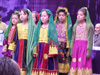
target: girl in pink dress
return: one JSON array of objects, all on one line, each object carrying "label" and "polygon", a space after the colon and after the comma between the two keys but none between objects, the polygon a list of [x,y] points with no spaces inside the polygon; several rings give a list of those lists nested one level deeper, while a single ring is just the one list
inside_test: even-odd
[{"label": "girl in pink dress", "polygon": [[91,22],[88,11],[86,7],[82,7],[84,8],[79,9],[77,15],[77,20],[73,28],[73,31],[71,44],[70,48],[72,49],[70,52],[70,54],[72,57],[70,72],[70,75],[92,75],[92,66],[91,55],[90,57],[92,47],[93,35],[93,28],[94,28],[92,23]]}]

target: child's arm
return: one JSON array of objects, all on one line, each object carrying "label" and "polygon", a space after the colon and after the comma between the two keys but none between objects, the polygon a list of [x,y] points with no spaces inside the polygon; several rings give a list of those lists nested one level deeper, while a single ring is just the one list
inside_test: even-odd
[{"label": "child's arm", "polygon": [[9,45],[8,50],[8,55],[11,59],[13,55],[15,50],[18,39],[18,32],[17,27],[12,41]]},{"label": "child's arm", "polygon": [[88,34],[87,38],[88,36],[87,41],[88,41],[87,44],[87,58],[89,58],[91,54],[92,47],[93,41],[93,28],[90,26]]},{"label": "child's arm", "polygon": [[75,35],[75,27],[74,25],[73,29],[71,41],[70,48],[70,55],[72,55],[72,50],[74,41]]}]

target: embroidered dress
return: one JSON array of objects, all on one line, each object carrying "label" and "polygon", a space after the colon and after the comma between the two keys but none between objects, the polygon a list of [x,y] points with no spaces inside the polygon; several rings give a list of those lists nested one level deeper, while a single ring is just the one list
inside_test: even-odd
[{"label": "embroidered dress", "polygon": [[[35,30],[34,35],[34,41],[32,50],[30,52],[34,53],[33,54],[32,60],[31,58],[30,61],[29,66],[31,66],[32,63],[33,65],[32,69],[31,67],[29,67],[28,67],[31,74],[34,75],[58,75],[58,63],[57,65],[58,61],[57,63],[58,57],[58,42],[56,28],[54,24],[52,12],[51,11],[47,9],[44,9],[40,12],[45,11],[49,14],[49,16],[48,27],[44,28],[42,28],[42,22],[40,18],[39,21]],[[41,16],[41,13],[40,14]]]},{"label": "embroidered dress", "polygon": [[[16,46],[15,45],[16,48],[14,54],[14,59],[18,64],[21,70],[21,74],[24,75],[26,75],[26,60],[27,50],[27,46],[28,32],[28,24],[27,26],[23,26],[22,23],[18,23],[20,24],[17,24],[17,28],[14,36],[13,42],[15,42]],[[8,48],[11,50],[12,50],[13,47]],[[10,45],[13,46],[14,46],[14,44]]]},{"label": "embroidered dress", "polygon": [[[56,12],[55,21],[56,28],[57,32],[58,42],[59,48],[58,46],[58,50],[59,54],[58,52],[59,56],[58,54],[59,60],[59,64],[58,62],[59,68],[59,75],[67,75],[69,73],[70,67],[70,59],[69,52],[70,48],[69,47],[71,42],[72,32],[72,23],[70,15],[67,8],[63,7],[58,7]],[[58,18],[60,11],[62,11],[63,10],[65,14],[66,12],[65,16],[65,20],[64,24],[61,24],[59,18]]]},{"label": "embroidered dress", "polygon": [[58,51],[56,46],[53,46],[49,43],[48,45],[48,39],[47,35],[48,31],[48,27],[46,28],[42,28],[41,26],[40,31],[39,38],[39,42],[37,46],[36,47],[36,52],[32,55],[36,56],[36,59],[35,59],[32,71],[32,74],[30,75],[50,75],[48,74],[53,75],[51,74],[55,75],[58,75],[58,71],[57,62],[56,56],[52,56],[54,55],[58,55]]},{"label": "embroidered dress", "polygon": [[[13,43],[14,34],[15,36],[16,26],[12,26],[9,32],[9,34],[7,38],[5,40],[4,38],[3,44],[3,48],[2,52],[4,55],[12,58],[12,51],[15,50],[15,46],[16,46],[14,42]],[[11,49],[12,48],[12,50],[8,50]]]},{"label": "embroidered dress", "polygon": [[73,52],[71,64],[70,75],[92,75],[92,65],[91,56],[88,60],[86,57],[87,53],[87,36],[86,29],[86,25],[81,26],[79,23],[76,28],[76,34],[74,43],[73,47],[72,51],[73,49]]},{"label": "embroidered dress", "polygon": [[66,48],[66,43],[67,45],[66,40],[68,40],[66,37],[67,33],[66,35],[66,25],[64,25],[66,24],[62,25],[59,23],[57,23],[56,26],[57,33],[59,45],[58,49],[59,53],[59,72],[62,73],[68,73],[69,71],[70,66],[69,65],[68,61],[69,53],[68,48]]}]

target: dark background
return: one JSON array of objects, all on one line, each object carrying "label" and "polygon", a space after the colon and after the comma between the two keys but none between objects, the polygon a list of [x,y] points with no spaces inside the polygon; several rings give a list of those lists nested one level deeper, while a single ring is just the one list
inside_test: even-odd
[{"label": "dark background", "polygon": [[2,20],[8,24],[8,22],[12,13],[15,11],[13,10],[19,10],[19,11],[23,8],[28,8],[32,11],[36,11],[39,12],[43,9],[48,9],[52,11],[53,15],[53,17],[54,17],[58,6],[67,7],[70,13],[72,20],[73,24],[75,23],[78,9],[80,9],[80,8],[85,6],[86,7],[87,7],[90,13],[90,17],[92,21],[92,22],[95,26],[96,23],[100,23],[100,0],[0,0],[0,13],[2,16],[3,17]]}]

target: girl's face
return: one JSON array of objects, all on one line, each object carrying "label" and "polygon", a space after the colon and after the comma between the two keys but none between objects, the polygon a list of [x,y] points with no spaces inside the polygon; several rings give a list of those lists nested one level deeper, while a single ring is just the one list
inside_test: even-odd
[{"label": "girl's face", "polygon": [[19,19],[18,15],[13,14],[12,17],[12,24],[15,25],[18,23]]},{"label": "girl's face", "polygon": [[77,19],[79,22],[84,21],[85,21],[86,17],[82,11],[78,11],[77,15]]},{"label": "girl's face", "polygon": [[28,20],[28,14],[23,12],[22,10],[20,14],[20,18],[23,22],[24,21]]},{"label": "girl's face", "polygon": [[37,20],[36,19],[35,13],[32,13],[33,21],[36,23]]},{"label": "girl's face", "polygon": [[42,11],[41,16],[41,20],[43,24],[48,23],[49,19],[49,16],[46,11]]},{"label": "girl's face", "polygon": [[64,12],[60,12],[59,11],[58,18],[61,23],[65,22],[65,20],[66,16]]}]

